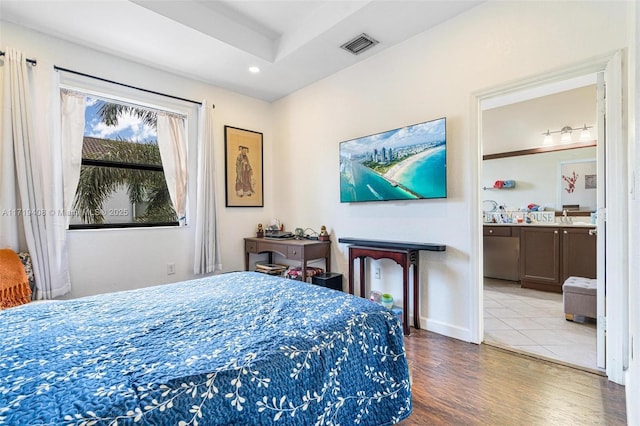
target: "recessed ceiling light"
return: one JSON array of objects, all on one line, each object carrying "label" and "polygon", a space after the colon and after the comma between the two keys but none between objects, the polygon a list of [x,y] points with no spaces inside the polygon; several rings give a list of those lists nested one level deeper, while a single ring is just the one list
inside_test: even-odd
[{"label": "recessed ceiling light", "polygon": [[260,72],[260,68],[256,66],[251,66],[249,69],[250,72],[253,73],[258,73]]}]

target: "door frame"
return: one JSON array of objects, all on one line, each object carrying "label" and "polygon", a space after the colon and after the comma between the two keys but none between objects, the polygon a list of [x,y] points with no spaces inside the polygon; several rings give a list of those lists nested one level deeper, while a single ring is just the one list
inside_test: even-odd
[{"label": "door frame", "polygon": [[628,182],[626,157],[627,147],[626,130],[622,113],[623,87],[622,51],[618,50],[591,59],[573,66],[565,67],[532,77],[472,93],[471,105],[470,148],[472,152],[471,171],[472,186],[470,220],[472,253],[471,258],[471,322],[470,327],[472,342],[481,343],[484,338],[483,307],[483,271],[481,178],[482,162],[482,115],[481,102],[495,97],[507,95],[587,75],[603,72],[607,75],[607,124],[606,129],[607,155],[605,159],[607,172],[607,208],[606,217],[598,219],[607,221],[606,252],[610,259],[617,259],[606,264],[607,295],[606,310],[611,314],[606,317],[607,334],[606,347],[606,373],[610,380],[619,384],[624,384],[624,370],[627,364],[628,322],[628,310],[623,296],[628,293],[628,248],[627,194]]}]

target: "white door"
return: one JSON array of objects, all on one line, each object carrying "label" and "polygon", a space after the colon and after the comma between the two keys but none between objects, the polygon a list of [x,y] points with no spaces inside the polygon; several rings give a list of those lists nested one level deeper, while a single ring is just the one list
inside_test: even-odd
[{"label": "white door", "polygon": [[591,232],[597,232],[597,366],[604,369],[606,365],[605,359],[606,317],[606,308],[605,304],[606,284],[605,255],[606,245],[606,154],[605,146],[606,144],[606,128],[605,115],[606,111],[605,92],[605,77],[604,72],[597,73],[597,130],[597,174],[598,178],[597,187],[597,225],[596,230]]},{"label": "white door", "polygon": [[604,80],[606,87],[604,126],[605,138],[604,150],[605,160],[604,178],[606,179],[605,207],[604,214],[598,216],[598,233],[602,224],[604,231],[604,239],[600,234],[598,240],[602,239],[605,246],[604,270],[606,285],[606,297],[604,297],[604,286],[600,289],[604,305],[606,334],[604,355],[607,375],[612,382],[624,384],[624,372],[628,364],[629,345],[628,300],[628,241],[629,237],[628,214],[628,205],[627,146],[622,107],[623,103],[622,55],[619,50],[611,56],[604,69]]}]

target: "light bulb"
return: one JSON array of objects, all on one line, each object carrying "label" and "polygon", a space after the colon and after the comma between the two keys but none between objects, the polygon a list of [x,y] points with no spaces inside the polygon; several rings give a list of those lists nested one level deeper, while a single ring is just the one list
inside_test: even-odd
[{"label": "light bulb", "polygon": [[571,136],[572,128],[568,126],[566,126],[562,128],[561,133],[561,142],[564,143],[569,143],[572,141]]},{"label": "light bulb", "polygon": [[549,145],[553,144],[553,139],[551,135],[549,129],[547,132],[543,134],[544,136],[543,144],[545,145]]},{"label": "light bulb", "polygon": [[587,141],[591,139],[591,132],[590,132],[585,124],[580,134],[580,141]]}]

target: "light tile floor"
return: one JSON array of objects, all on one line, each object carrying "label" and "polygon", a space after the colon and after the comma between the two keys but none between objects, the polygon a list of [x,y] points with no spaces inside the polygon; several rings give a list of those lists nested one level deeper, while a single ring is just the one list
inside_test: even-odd
[{"label": "light tile floor", "polygon": [[596,325],[595,320],[577,317],[575,322],[565,320],[563,309],[562,294],[520,288],[519,283],[508,281],[484,278],[484,335],[485,343],[492,344],[563,363],[596,371],[603,371],[597,368],[596,347]]}]

